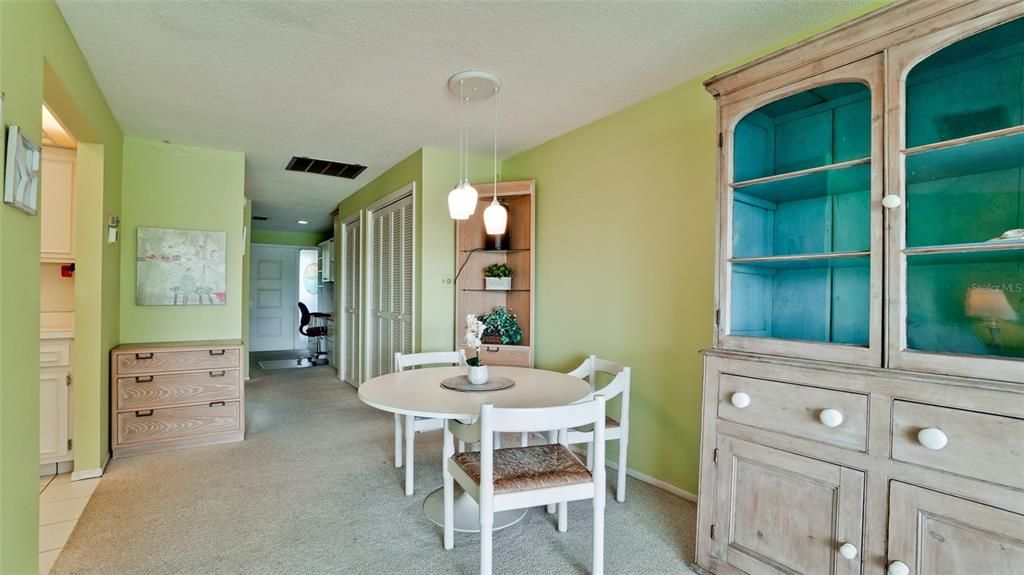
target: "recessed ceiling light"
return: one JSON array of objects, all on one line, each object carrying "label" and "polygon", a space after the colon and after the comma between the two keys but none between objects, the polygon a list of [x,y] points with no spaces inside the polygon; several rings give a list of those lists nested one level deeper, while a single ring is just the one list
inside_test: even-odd
[{"label": "recessed ceiling light", "polygon": [[297,223],[301,225],[307,225],[308,223],[308,221],[304,220],[297,220]]}]

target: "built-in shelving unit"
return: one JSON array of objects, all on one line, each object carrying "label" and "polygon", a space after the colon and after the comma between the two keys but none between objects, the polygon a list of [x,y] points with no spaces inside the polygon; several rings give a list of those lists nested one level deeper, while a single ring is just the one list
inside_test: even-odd
[{"label": "built-in shelving unit", "polygon": [[[484,315],[501,306],[516,315],[523,335],[522,341],[515,345],[485,343],[480,353],[485,363],[493,365],[533,366],[534,286],[534,261],[535,189],[533,180],[498,182],[497,189],[498,200],[505,205],[509,215],[507,242],[498,249],[489,246],[483,223],[483,212],[492,199],[494,184],[473,184],[480,194],[476,212],[467,220],[457,221],[456,227],[455,334],[457,346],[463,347],[462,337],[465,331],[465,317],[469,314]],[[494,263],[505,263],[513,269],[512,284],[509,290],[485,290],[484,268]],[[466,350],[471,357],[476,351]]]}]

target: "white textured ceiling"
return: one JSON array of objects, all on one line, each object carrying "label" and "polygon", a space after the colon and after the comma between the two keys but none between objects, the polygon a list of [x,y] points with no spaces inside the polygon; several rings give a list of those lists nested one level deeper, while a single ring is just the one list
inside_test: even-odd
[{"label": "white textured ceiling", "polygon": [[[859,8],[862,0],[744,0],[645,2],[308,2],[180,1],[167,2],[57,0],[60,8],[125,134],[197,146],[243,151],[246,155],[246,195],[254,201],[253,214],[272,217],[258,226],[276,229],[329,229],[329,213],[342,199],[421,146],[457,149],[457,99],[448,94],[445,81],[452,73],[469,68],[486,69],[502,75],[503,132],[499,155],[505,158],[706,72]],[[292,154],[368,165],[368,169],[354,181],[283,171]],[[473,151],[489,155],[491,108],[475,108]],[[309,226],[296,225],[297,218],[311,221]]]}]

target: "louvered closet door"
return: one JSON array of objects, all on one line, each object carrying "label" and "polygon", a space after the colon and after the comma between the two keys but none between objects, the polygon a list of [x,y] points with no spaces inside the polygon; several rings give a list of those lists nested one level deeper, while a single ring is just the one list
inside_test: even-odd
[{"label": "louvered closet door", "polygon": [[342,238],[343,270],[344,274],[342,312],[341,379],[353,386],[358,386],[360,382],[360,355],[359,350],[361,314],[360,309],[361,271],[362,267],[361,254],[361,224],[359,218],[343,225]]},{"label": "louvered closet door", "polygon": [[371,326],[369,354],[371,378],[391,371],[395,352],[409,353],[413,351],[413,321],[414,251],[413,247],[414,223],[412,196],[407,197],[373,212],[373,223],[371,251],[372,259],[371,295],[370,308]]}]

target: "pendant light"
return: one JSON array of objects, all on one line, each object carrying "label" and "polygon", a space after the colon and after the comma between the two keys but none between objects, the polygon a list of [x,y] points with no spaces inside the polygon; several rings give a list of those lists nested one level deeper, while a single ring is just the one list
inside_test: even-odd
[{"label": "pendant light", "polygon": [[469,120],[465,110],[466,104],[474,99],[491,97],[499,92],[501,84],[500,78],[490,72],[467,70],[456,74],[448,79],[448,89],[460,99],[460,119],[459,182],[448,194],[448,204],[450,217],[457,220],[466,220],[475,213],[478,200],[478,192],[469,182],[468,174],[469,130]]},{"label": "pendant light", "polygon": [[504,235],[508,221],[508,214],[505,207],[498,203],[496,192],[497,190],[497,178],[498,170],[497,157],[499,114],[499,106],[497,88],[495,90],[495,108],[493,162],[493,193],[492,202],[485,210],[483,215],[486,232],[489,235]]}]

